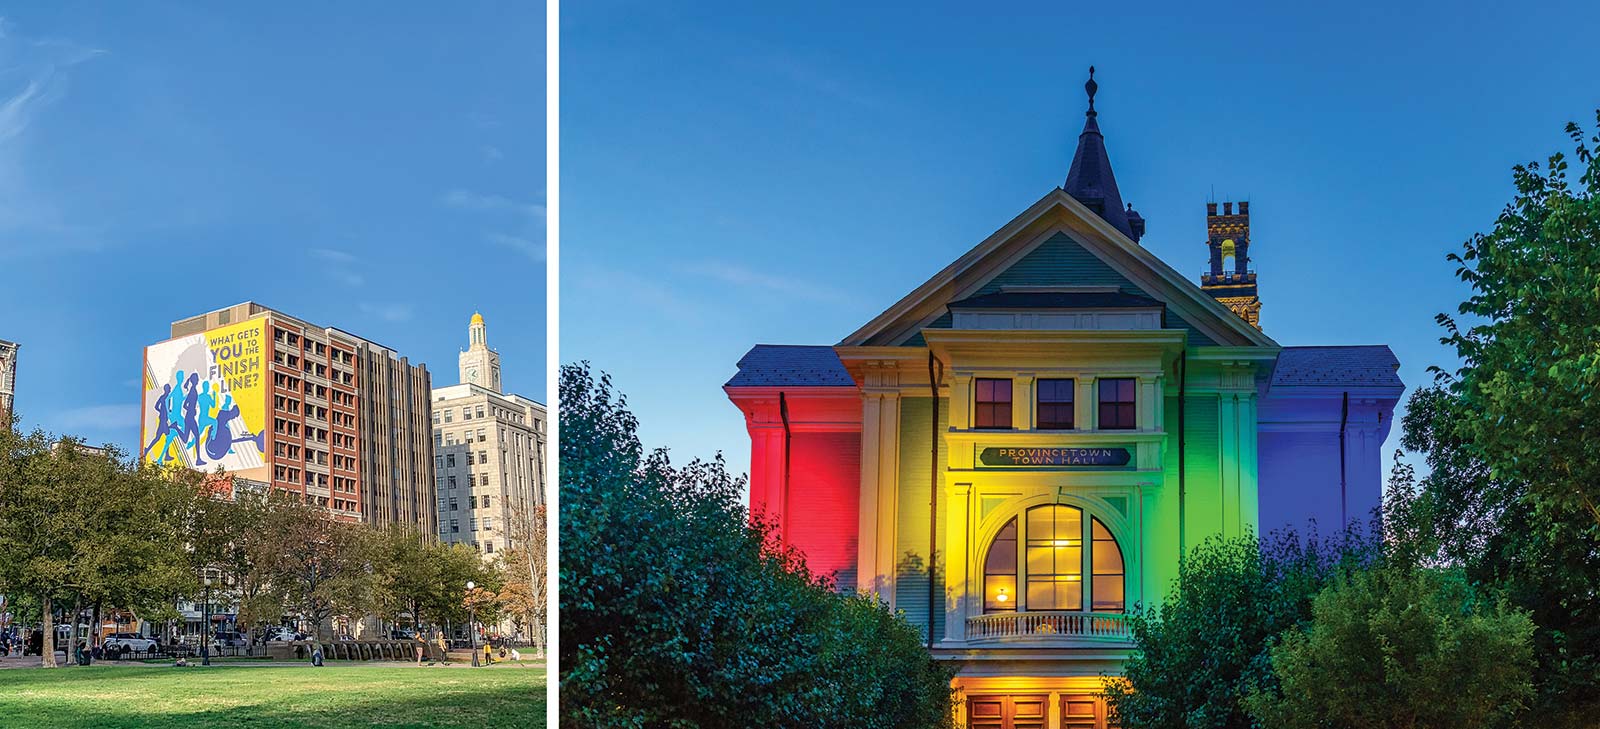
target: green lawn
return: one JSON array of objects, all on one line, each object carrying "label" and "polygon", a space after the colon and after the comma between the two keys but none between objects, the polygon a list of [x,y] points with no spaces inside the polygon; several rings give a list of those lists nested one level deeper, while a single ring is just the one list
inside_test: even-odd
[{"label": "green lawn", "polygon": [[372,665],[257,667],[238,665],[201,668],[93,666],[58,669],[0,669],[0,725],[10,729],[42,727],[110,727],[125,728],[256,727],[545,727],[545,672],[542,664],[504,665],[481,669]]}]

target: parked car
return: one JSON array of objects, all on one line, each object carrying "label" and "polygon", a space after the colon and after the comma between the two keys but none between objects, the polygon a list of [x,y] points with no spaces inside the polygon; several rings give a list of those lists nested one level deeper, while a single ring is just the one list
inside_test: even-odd
[{"label": "parked car", "polygon": [[134,633],[116,633],[107,637],[102,645],[106,654],[114,656],[134,652],[148,653],[157,649],[157,641],[152,638]]},{"label": "parked car", "polygon": [[304,634],[285,626],[273,626],[267,630],[266,636],[265,640],[269,642],[285,642],[303,640],[307,637]]},{"label": "parked car", "polygon": [[390,631],[389,635],[391,640],[411,640],[415,639],[416,635],[415,631],[411,629],[395,629]]},{"label": "parked car", "polygon": [[236,631],[230,631],[218,630],[215,634],[213,644],[218,647],[246,647],[249,643],[247,639],[240,633]]}]

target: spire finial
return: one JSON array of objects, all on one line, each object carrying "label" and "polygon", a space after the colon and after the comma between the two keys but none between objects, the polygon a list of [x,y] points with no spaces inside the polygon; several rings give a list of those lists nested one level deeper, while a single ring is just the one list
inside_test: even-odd
[{"label": "spire finial", "polygon": [[1096,69],[1091,65],[1089,69],[1089,78],[1085,85],[1088,96],[1089,104],[1087,115],[1094,116],[1096,113],[1094,109],[1094,97],[1097,91],[1098,86],[1093,77]]}]

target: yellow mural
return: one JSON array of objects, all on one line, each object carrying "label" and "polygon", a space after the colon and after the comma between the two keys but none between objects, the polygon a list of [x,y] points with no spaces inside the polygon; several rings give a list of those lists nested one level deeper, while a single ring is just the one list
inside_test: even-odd
[{"label": "yellow mural", "polygon": [[145,348],[143,416],[141,432],[142,458],[157,464],[174,463],[209,471],[220,465],[231,472],[263,467],[267,403],[265,323],[261,320],[252,320],[170,340]]}]

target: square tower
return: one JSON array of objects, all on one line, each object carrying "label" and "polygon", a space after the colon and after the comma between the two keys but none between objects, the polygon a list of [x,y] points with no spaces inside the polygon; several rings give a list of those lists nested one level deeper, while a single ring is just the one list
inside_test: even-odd
[{"label": "square tower", "polygon": [[1222,202],[1222,214],[1218,213],[1218,203],[1207,203],[1207,225],[1209,257],[1209,269],[1201,278],[1202,289],[1253,326],[1260,328],[1259,317],[1261,305],[1257,292],[1256,274],[1249,266],[1250,227],[1249,218],[1249,201],[1238,202],[1238,213],[1234,212],[1234,202]]}]

